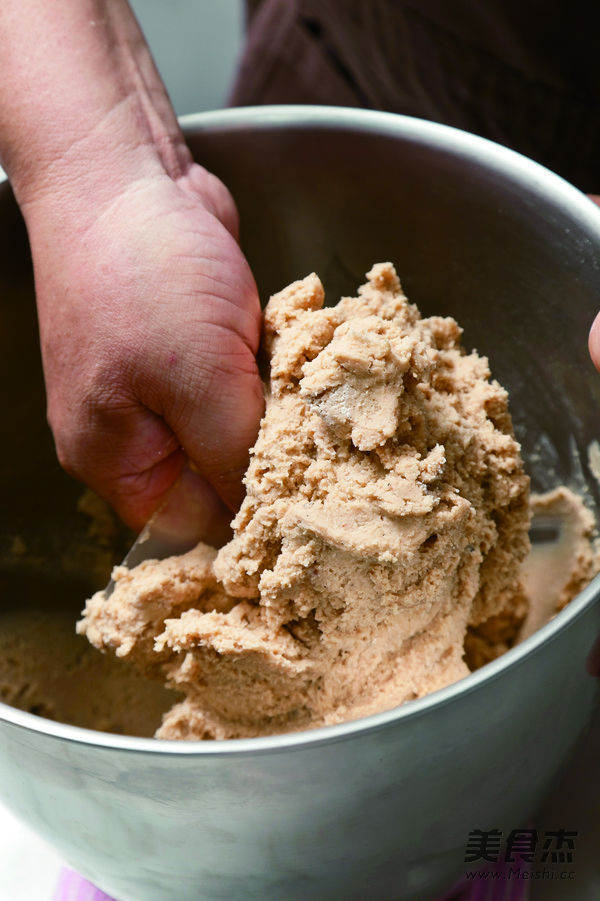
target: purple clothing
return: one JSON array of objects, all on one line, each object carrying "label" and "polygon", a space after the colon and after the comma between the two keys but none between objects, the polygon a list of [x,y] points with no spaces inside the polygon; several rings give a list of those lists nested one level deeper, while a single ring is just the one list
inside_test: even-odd
[{"label": "purple clothing", "polygon": [[535,0],[265,0],[248,0],[248,38],[238,77],[231,96],[231,104],[301,103],[363,107],[417,116],[461,128],[501,143],[538,161],[589,193],[600,193],[600,64],[596,45],[599,36],[600,6],[575,0],[552,4]]}]

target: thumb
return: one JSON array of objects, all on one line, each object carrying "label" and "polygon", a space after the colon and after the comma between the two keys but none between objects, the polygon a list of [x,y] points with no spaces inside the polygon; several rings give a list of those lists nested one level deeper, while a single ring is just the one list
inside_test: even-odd
[{"label": "thumb", "polygon": [[[230,538],[232,533],[230,527],[231,513],[207,479],[186,465],[168,494],[165,502],[148,523],[146,535],[160,548],[160,556],[167,554],[180,554],[192,548],[200,541],[217,548],[223,546]],[[149,549],[145,548],[144,556],[148,556]]]},{"label": "thumb", "polygon": [[598,314],[591,327],[589,338],[589,350],[592,361],[597,369],[600,371],[600,314]]},{"label": "thumb", "polygon": [[186,426],[178,430],[178,437],[189,458],[231,511],[237,511],[243,499],[245,492],[242,480],[249,464],[249,450],[255,442],[264,408],[263,384],[259,376],[254,357],[251,357],[251,371],[221,372],[210,383],[210,389],[194,414],[188,417]]}]

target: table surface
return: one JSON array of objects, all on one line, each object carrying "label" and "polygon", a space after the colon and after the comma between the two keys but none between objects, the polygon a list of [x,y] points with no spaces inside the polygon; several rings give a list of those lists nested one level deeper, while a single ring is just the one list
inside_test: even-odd
[{"label": "table surface", "polygon": [[61,860],[50,847],[33,833],[7,810],[0,805],[0,901],[51,901],[62,865]]}]

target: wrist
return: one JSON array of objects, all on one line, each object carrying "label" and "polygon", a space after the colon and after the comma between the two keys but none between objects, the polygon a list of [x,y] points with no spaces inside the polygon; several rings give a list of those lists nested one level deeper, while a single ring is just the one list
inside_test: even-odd
[{"label": "wrist", "polygon": [[126,194],[134,185],[170,175],[163,161],[163,155],[167,149],[175,155],[178,151],[178,147],[166,148],[167,138],[153,135],[145,126],[136,107],[136,97],[125,99],[113,109],[104,112],[91,129],[55,156],[29,154],[26,159],[19,159],[16,166],[7,168],[9,178],[27,224],[38,213],[51,214],[54,221],[66,223],[65,218],[73,219],[82,227],[100,216],[104,210]]},{"label": "wrist", "polygon": [[125,0],[40,0],[3,0],[0,16],[0,48],[6,87],[0,98],[0,156],[27,219],[28,206],[67,193],[84,195],[91,191],[96,204],[117,196],[133,181],[162,173],[176,179],[188,168],[191,159],[158,73],[133,15]]}]

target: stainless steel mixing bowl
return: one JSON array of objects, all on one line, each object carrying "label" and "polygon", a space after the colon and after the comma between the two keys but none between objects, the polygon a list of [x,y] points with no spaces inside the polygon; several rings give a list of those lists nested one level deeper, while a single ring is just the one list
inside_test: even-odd
[{"label": "stainless steel mixing bowl", "polygon": [[[385,901],[429,898],[460,877],[470,830],[523,828],[582,735],[598,696],[598,682],[585,673],[584,660],[600,627],[598,580],[530,640],[461,682],[406,706],[357,722],[301,734],[221,743],[173,743],[105,734],[63,725],[0,704],[0,799],[60,850],[67,862],[120,901],[283,901]],[[393,260],[409,297],[427,314],[452,314],[464,325],[466,342],[490,356],[493,373],[510,391],[515,422],[535,488],[586,483],[592,505],[600,496],[588,462],[588,448],[600,429],[600,380],[587,357],[587,333],[600,301],[600,211],[574,188],[531,162],[481,139],[433,124],[390,115],[344,109],[279,107],[224,111],[184,119],[194,156],[229,184],[240,208],[243,243],[264,297],[315,269],[331,295],[354,291],[374,261]],[[2,562],[3,606],[52,604],[69,595],[80,605],[87,590],[83,571],[55,566],[66,544],[77,540],[74,487],[57,468],[44,420],[26,237],[7,186],[0,196],[0,264],[5,436],[2,449],[3,548],[16,530],[38,544],[39,571]]]}]

